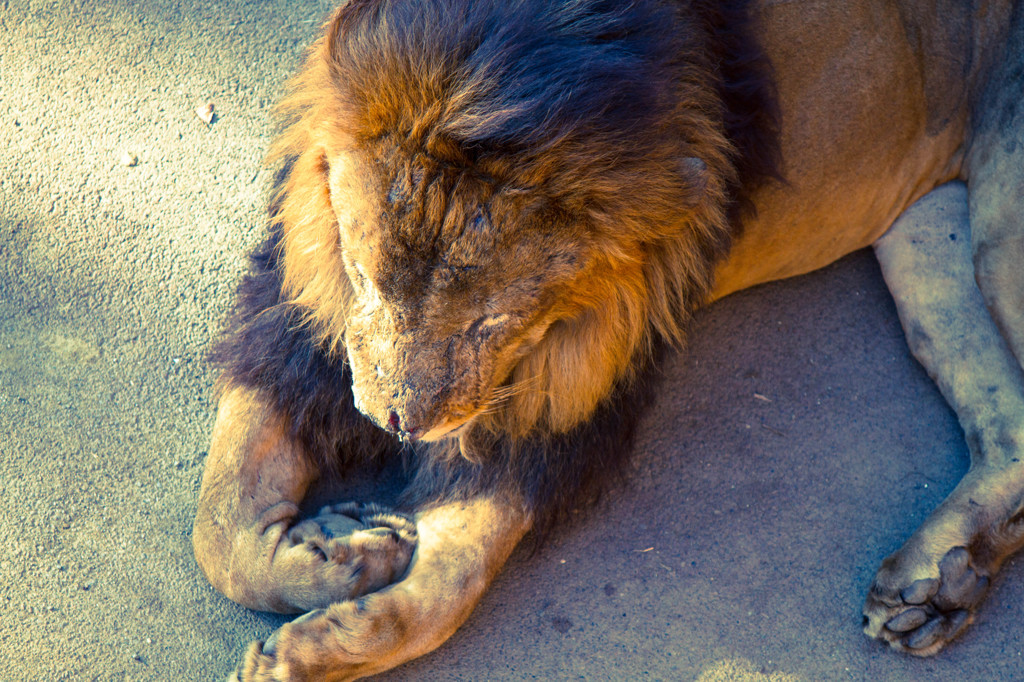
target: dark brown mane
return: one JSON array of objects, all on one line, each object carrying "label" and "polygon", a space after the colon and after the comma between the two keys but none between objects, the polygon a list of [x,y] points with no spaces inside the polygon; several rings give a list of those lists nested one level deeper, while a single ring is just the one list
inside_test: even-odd
[{"label": "dark brown mane", "polygon": [[712,0],[693,0],[692,4],[705,21],[712,39],[711,45],[720,73],[718,91],[723,104],[726,135],[735,148],[735,164],[737,172],[737,185],[732,189],[736,207],[745,214],[754,210],[749,198],[752,191],[772,180],[782,180],[779,135],[781,122],[771,65],[757,36],[757,22],[750,9],[751,0],[734,0],[723,2]]},{"label": "dark brown mane", "polygon": [[[680,123],[671,113],[680,97],[692,98],[691,105],[720,109],[710,122],[720,127],[731,146],[730,169],[714,169],[725,175],[730,205],[745,205],[748,192],[778,174],[778,115],[768,62],[758,42],[749,0],[717,2],[710,0],[639,0],[626,4],[610,0],[566,4],[544,0],[481,0],[471,3],[430,0],[415,3],[380,0],[355,0],[342,9],[325,38],[330,50],[329,74],[350,134],[363,141],[387,133],[452,160],[498,172],[511,155],[515,160],[514,176],[539,175],[536,180],[549,180],[544,171],[523,170],[539,164],[547,171],[574,176],[613,157],[622,168],[634,162],[630,155],[650,155],[665,136],[687,132],[664,127]],[[703,102],[700,90],[709,86],[719,102]]]}]

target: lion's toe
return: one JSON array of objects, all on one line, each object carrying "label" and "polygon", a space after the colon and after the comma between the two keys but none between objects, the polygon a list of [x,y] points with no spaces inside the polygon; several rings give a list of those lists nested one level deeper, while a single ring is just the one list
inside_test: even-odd
[{"label": "lion's toe", "polygon": [[246,651],[242,660],[234,672],[227,678],[226,682],[277,682],[285,678],[275,675],[275,661],[272,655],[267,655],[264,650],[264,643],[256,641],[250,644]]},{"label": "lion's toe", "polygon": [[868,636],[888,642],[892,647],[915,655],[926,656],[936,653],[957,636],[973,621],[974,613],[988,591],[989,577],[972,562],[970,553],[963,547],[954,547],[947,552],[937,564],[937,577],[912,580],[901,580],[901,576],[913,573],[904,565],[901,570],[891,568],[900,562],[887,561],[879,572],[867,598],[864,609],[864,631]]}]

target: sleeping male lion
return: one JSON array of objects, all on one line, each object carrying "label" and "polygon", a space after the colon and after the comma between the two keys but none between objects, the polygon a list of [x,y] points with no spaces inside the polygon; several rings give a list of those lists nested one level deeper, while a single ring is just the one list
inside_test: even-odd
[{"label": "sleeping male lion", "polygon": [[[959,416],[973,457],[970,470],[952,494],[880,568],[865,605],[865,632],[911,654],[932,655],[969,625],[1001,563],[1024,543],[1024,128],[1024,10],[1009,1],[856,0],[822,3],[689,0],[350,0],[333,14],[293,83],[272,157],[283,168],[272,205],[271,238],[242,287],[236,319],[214,356],[223,369],[219,407],[193,535],[198,562],[215,587],[249,608],[305,614],[249,649],[235,676],[243,680],[348,680],[382,671],[436,648],[461,625],[522,536],[581,500],[624,455],[659,349],[677,344],[695,307],[745,287],[814,270],[857,248],[874,245],[912,347]],[[309,519],[299,506],[321,471],[348,472],[398,455],[409,459],[411,480],[396,510],[340,500]]]}]

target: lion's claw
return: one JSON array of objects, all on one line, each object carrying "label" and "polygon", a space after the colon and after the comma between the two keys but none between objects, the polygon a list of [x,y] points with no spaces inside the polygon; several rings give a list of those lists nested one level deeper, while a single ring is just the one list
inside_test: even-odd
[{"label": "lion's claw", "polygon": [[938,563],[938,577],[917,579],[898,592],[884,585],[899,581],[884,564],[870,592],[864,610],[866,635],[887,641],[894,648],[918,655],[932,655],[961,633],[972,620],[975,608],[979,605],[988,589],[989,579],[972,561],[968,550],[963,547],[955,547],[948,551]]}]

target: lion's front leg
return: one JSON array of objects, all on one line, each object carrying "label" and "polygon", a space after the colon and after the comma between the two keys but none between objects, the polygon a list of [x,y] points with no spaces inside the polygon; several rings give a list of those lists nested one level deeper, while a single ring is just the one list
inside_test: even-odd
[{"label": "lion's front leg", "polygon": [[420,540],[408,575],[398,583],[354,600],[345,600],[309,613],[282,627],[264,644],[252,644],[233,679],[248,681],[352,680],[386,670],[437,648],[465,621],[532,521],[520,505],[512,504],[497,497],[479,497],[469,501],[448,503],[421,511],[415,517]]},{"label": "lion's front leg", "polygon": [[1024,376],[986,309],[972,276],[966,188],[958,182],[937,189],[909,209],[875,247],[885,278],[894,297],[912,351],[928,371],[960,419],[972,456],[970,471],[952,493],[901,548],[883,562],[864,606],[865,632],[911,654],[931,655],[968,626],[986,593],[991,579],[1008,555],[1024,546]]},{"label": "lion's front leg", "polygon": [[203,478],[193,537],[196,559],[211,583],[228,597],[250,608],[288,613],[305,611],[385,587],[405,573],[416,543],[416,527],[408,518],[373,505],[340,504],[323,508],[316,517],[299,521],[299,507],[318,471],[291,434],[285,419],[274,411],[257,390],[236,387],[226,392],[221,401]]}]

